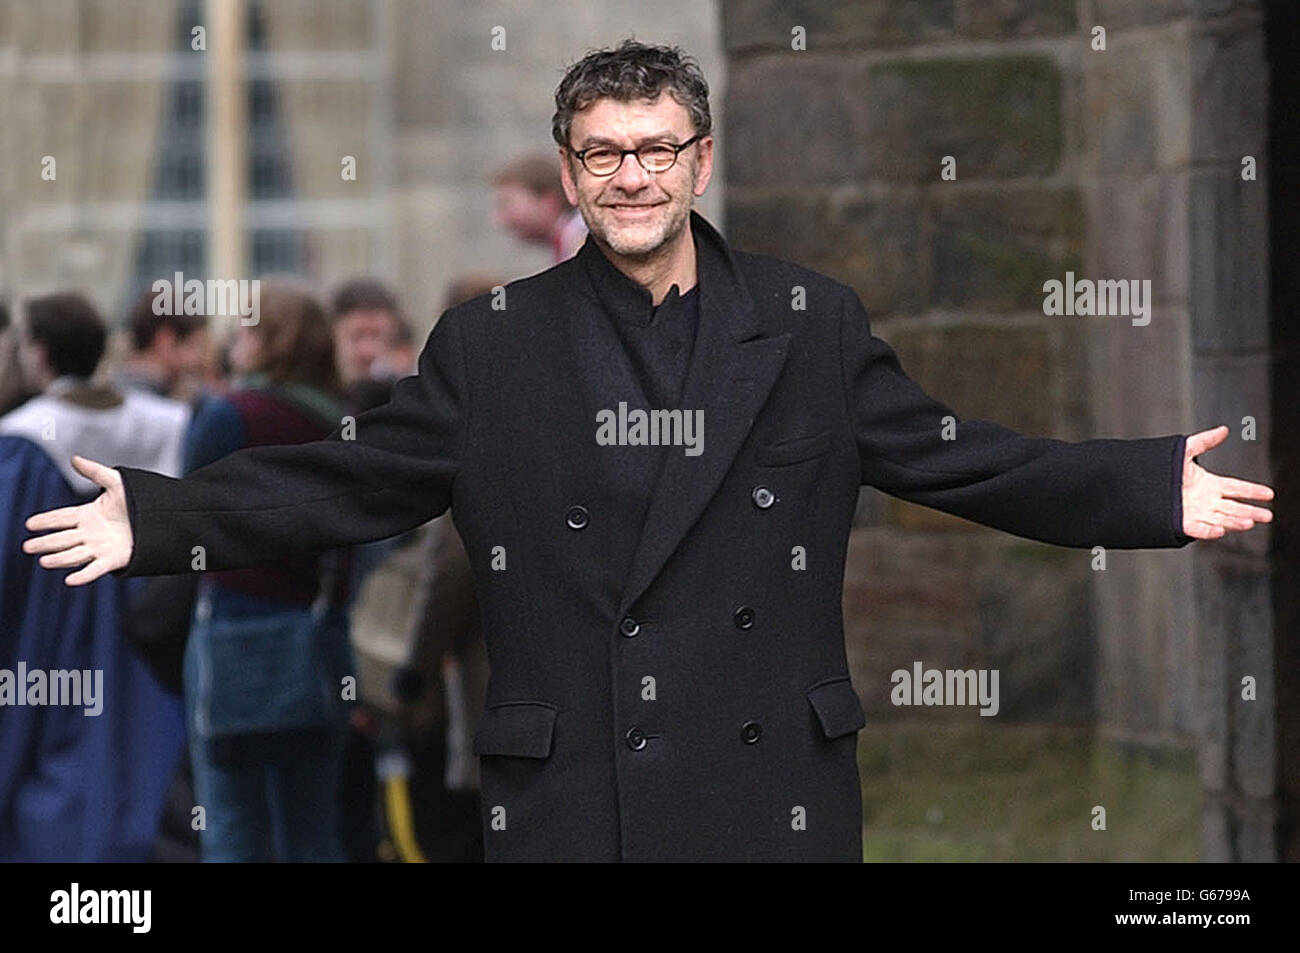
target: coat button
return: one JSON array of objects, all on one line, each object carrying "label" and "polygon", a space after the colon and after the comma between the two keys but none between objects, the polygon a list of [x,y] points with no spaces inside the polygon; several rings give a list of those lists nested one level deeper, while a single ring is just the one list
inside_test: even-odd
[{"label": "coat button", "polygon": [[631,750],[638,751],[644,749],[647,743],[647,738],[643,730],[634,727],[628,730],[625,735],[625,739],[628,746]]},{"label": "coat button", "polygon": [[626,637],[631,638],[638,635],[640,627],[638,622],[634,619],[630,617],[624,617],[620,623],[619,629],[621,634]]},{"label": "coat button", "polygon": [[751,628],[754,622],[755,613],[752,607],[743,606],[735,611],[733,618],[735,626],[740,629],[747,629]]},{"label": "coat button", "polygon": [[766,509],[772,506],[776,499],[772,491],[766,486],[758,486],[753,489],[751,496],[753,502],[756,507],[760,509]]},{"label": "coat button", "polygon": [[566,517],[566,522],[569,528],[576,530],[581,530],[588,524],[588,512],[586,508],[580,505],[574,505],[567,510]]},{"label": "coat button", "polygon": [[741,733],[742,740],[747,744],[754,744],[761,738],[761,726],[758,722],[748,721],[742,726]]}]

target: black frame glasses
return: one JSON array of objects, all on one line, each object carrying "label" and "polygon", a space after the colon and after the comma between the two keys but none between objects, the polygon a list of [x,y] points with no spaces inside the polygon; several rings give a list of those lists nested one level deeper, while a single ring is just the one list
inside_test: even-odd
[{"label": "black frame glasses", "polygon": [[[662,174],[674,167],[681,152],[703,138],[705,134],[697,134],[684,142],[677,144],[659,140],[643,144],[635,149],[615,150],[606,145],[593,146],[580,151],[570,148],[570,152],[578,159],[589,174],[598,177],[611,177],[619,172],[627,155],[634,155],[643,169],[653,174]],[[587,164],[586,158],[589,153],[597,150],[607,150],[611,152],[618,152],[618,162],[607,172],[595,172]],[[667,147],[673,150],[673,159],[662,168],[656,169],[649,168],[642,156],[642,150]]]}]

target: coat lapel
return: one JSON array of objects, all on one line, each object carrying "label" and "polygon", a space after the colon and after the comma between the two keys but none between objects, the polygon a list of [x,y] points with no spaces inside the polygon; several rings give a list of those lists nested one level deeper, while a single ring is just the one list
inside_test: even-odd
[{"label": "coat lapel", "polygon": [[669,447],[651,499],[642,532],[625,580],[620,614],[628,609],[650,585],[713,497],[742,445],[786,360],[790,334],[764,337],[751,300],[723,238],[699,214],[691,212],[691,227],[696,238],[698,279],[700,284],[700,320],[681,402],[684,411],[703,410],[703,451],[697,456],[687,456],[682,447]]}]

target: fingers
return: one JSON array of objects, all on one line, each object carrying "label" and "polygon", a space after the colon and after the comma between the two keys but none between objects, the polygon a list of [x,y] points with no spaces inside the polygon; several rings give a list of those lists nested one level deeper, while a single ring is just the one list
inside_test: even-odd
[{"label": "fingers", "polygon": [[111,487],[118,476],[114,469],[79,455],[74,455],[71,459],[74,469],[103,488],[107,489]]},{"label": "fingers", "polygon": [[1216,505],[1216,511],[1227,516],[1246,519],[1255,522],[1271,522],[1272,512],[1264,508],[1242,503],[1227,499],[1223,499]]},{"label": "fingers", "polygon": [[42,567],[50,569],[68,568],[81,565],[95,559],[94,553],[87,546],[78,545],[64,551],[42,556],[39,561]]},{"label": "fingers", "polygon": [[81,506],[71,506],[43,512],[29,517],[25,523],[25,528],[31,531],[58,530],[73,528],[79,525]]},{"label": "fingers", "polygon": [[1186,443],[1186,456],[1194,457],[1223,443],[1229,435],[1229,428],[1224,425],[1215,428],[1197,433],[1189,436]]},{"label": "fingers", "polygon": [[1220,477],[1220,492],[1226,497],[1266,501],[1273,500],[1274,492],[1271,487],[1234,478]]},{"label": "fingers", "polygon": [[22,547],[23,551],[30,554],[39,554],[59,552],[65,550],[82,542],[82,532],[78,527],[41,536],[29,538],[23,542]]},{"label": "fingers", "polygon": [[76,586],[92,582],[111,571],[105,562],[100,559],[95,559],[79,570],[65,577],[65,585]]}]

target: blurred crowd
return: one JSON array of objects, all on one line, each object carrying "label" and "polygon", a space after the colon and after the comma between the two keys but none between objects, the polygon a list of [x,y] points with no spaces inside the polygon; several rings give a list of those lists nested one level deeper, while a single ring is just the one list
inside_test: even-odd
[{"label": "blurred crowd", "polygon": [[[486,689],[487,672],[472,573],[451,512],[400,537],[253,569],[127,579],[109,575],[83,588],[62,585],[66,571],[43,571],[20,552],[24,518],[37,510],[86,502],[99,489],[70,465],[72,455],[181,476],[244,447],[320,440],[388,399],[395,381],[415,372],[421,346],[396,289],[376,277],[351,277],[322,294],[299,277],[262,277],[258,321],[170,313],[152,288],[142,291],[127,313],[107,319],[85,295],[70,290],[0,306],[0,485],[8,501],[0,525],[0,671],[103,670],[106,700],[98,717],[52,705],[0,706],[0,860],[475,861],[482,859],[481,813],[472,739]],[[555,158],[528,155],[495,173],[496,221],[519,240],[546,245],[557,263],[574,254],[587,236],[581,218],[565,199]],[[448,282],[445,308],[485,294],[514,275],[467,275]]]}]

